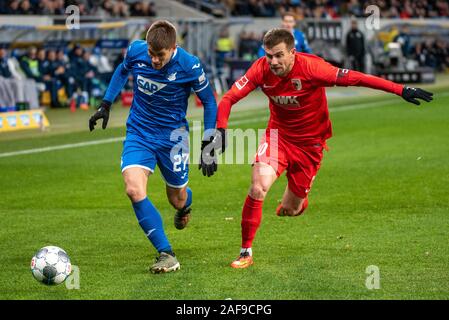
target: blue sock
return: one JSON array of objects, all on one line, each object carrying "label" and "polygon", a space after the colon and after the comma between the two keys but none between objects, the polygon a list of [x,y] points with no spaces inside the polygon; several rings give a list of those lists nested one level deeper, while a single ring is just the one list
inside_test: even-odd
[{"label": "blue sock", "polygon": [[146,198],[136,203],[132,203],[136,216],[140,225],[147,237],[159,253],[160,252],[165,252],[172,253],[172,249],[170,244],[164,232],[162,218],[157,210],[148,198]]},{"label": "blue sock", "polygon": [[188,187],[186,188],[187,196],[186,202],[184,208],[190,207],[192,203],[192,189],[191,191],[190,187]]}]

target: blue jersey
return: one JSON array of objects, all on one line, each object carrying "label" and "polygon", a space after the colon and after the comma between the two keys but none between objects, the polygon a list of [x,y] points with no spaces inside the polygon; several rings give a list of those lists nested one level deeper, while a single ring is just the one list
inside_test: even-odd
[{"label": "blue jersey", "polygon": [[[311,48],[310,48],[307,40],[305,37],[304,33],[296,29],[294,29],[293,34],[295,41],[295,48],[297,52],[300,52],[307,53],[311,54],[312,52]],[[262,46],[260,46],[258,52],[258,56],[259,58],[265,55],[265,51],[262,44]]]},{"label": "blue jersey", "polygon": [[113,102],[126,82],[129,72],[133,77],[133,89],[134,97],[127,123],[127,128],[136,130],[142,133],[150,133],[161,128],[176,129],[184,126],[188,131],[188,123],[186,119],[188,101],[192,88],[197,94],[204,105],[204,123],[205,129],[211,129],[215,127],[217,105],[211,87],[200,62],[198,58],[190,54],[180,47],[176,48],[169,62],[162,68],[158,70],[152,67],[147,44],[145,40],[137,40],[130,45],[123,62],[117,68],[106,93],[104,99]]}]

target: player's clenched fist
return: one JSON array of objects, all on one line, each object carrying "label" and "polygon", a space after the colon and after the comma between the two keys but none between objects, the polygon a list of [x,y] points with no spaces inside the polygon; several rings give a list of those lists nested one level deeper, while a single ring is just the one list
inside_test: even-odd
[{"label": "player's clenched fist", "polygon": [[103,100],[100,105],[100,106],[97,111],[89,120],[89,127],[90,131],[93,131],[95,127],[97,120],[102,119],[103,119],[102,126],[103,130],[107,127],[107,123],[108,123],[111,104],[109,101],[107,101]]}]

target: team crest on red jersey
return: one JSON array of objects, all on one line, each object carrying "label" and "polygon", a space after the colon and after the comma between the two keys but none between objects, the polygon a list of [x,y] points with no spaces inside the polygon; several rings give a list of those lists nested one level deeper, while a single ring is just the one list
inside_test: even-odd
[{"label": "team crest on red jersey", "polygon": [[301,90],[302,86],[301,81],[300,79],[292,79],[291,81],[296,91],[297,90]]}]

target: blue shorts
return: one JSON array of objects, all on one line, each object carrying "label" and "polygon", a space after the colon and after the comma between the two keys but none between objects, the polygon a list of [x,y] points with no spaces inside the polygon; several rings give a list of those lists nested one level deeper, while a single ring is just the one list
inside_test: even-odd
[{"label": "blue shorts", "polygon": [[187,185],[188,181],[189,153],[189,135],[186,129],[184,127],[175,130],[163,128],[154,129],[152,134],[146,133],[144,135],[138,132],[128,130],[125,141],[123,143],[123,150],[121,160],[121,171],[124,172],[127,168],[138,167],[146,169],[153,173],[157,164],[167,185],[174,188],[182,188]]}]

